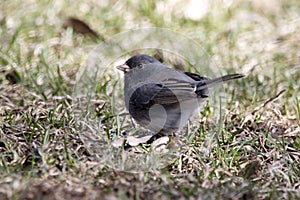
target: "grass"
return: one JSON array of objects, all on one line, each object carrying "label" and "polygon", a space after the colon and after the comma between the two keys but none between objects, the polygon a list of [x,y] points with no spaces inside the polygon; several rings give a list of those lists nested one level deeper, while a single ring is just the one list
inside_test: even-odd
[{"label": "grass", "polygon": [[[294,199],[300,198],[300,153],[300,116],[299,95],[300,75],[299,50],[300,4],[296,1],[275,1],[267,5],[256,2],[235,1],[228,8],[222,4],[212,4],[209,12],[200,20],[194,21],[186,17],[176,8],[166,2],[146,1],[135,2],[125,1],[83,1],[76,4],[70,1],[44,1],[36,2],[2,1],[0,5],[0,83],[0,199],[99,199],[103,198],[138,199]],[[217,88],[200,114],[200,119],[194,120],[171,140],[168,155],[152,154],[151,147],[138,147],[127,150],[112,148],[109,140],[134,133],[135,129],[124,108],[123,99],[123,80],[121,75],[113,69],[117,61],[138,52],[160,55],[166,64],[184,66],[186,70],[214,76],[221,74],[238,72],[247,74],[247,78],[226,84],[221,88]],[[84,21],[99,34],[103,36],[109,46],[114,35],[134,28],[147,27],[167,28],[193,40],[202,48],[205,54],[185,49],[191,58],[202,58],[210,60],[208,69],[200,68],[205,60],[198,61],[200,66],[194,66],[174,49],[163,49],[163,54],[152,49],[125,50],[123,55],[109,53],[105,59],[108,63],[108,68],[88,68],[92,52],[99,52],[95,47],[102,42],[83,34],[78,34],[75,30],[62,28],[63,20],[70,16],[75,16]],[[91,76],[83,77],[79,83],[77,78],[83,69],[96,70]],[[95,96],[84,95],[87,90],[87,86],[94,86]],[[181,45],[186,44],[182,40],[175,42]],[[128,42],[134,42],[136,38],[131,38]],[[222,99],[216,92],[221,92]],[[162,166],[156,169],[155,164]]]}]

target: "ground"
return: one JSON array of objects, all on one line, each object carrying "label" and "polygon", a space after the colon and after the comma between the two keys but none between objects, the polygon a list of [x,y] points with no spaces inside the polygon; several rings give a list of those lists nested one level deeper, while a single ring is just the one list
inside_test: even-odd
[{"label": "ground", "polygon": [[[13,0],[0,2],[0,153],[0,199],[211,199],[300,199],[300,91],[300,5],[298,1],[269,0],[261,2],[257,0],[247,1],[204,1],[200,4],[195,1],[111,1],[27,1],[21,2]],[[176,68],[211,76],[230,73],[243,73],[247,77],[226,84],[212,92],[212,96],[199,114],[182,130],[174,134],[163,150],[170,150],[166,157],[155,157],[150,167],[143,165],[142,159],[154,152],[153,147],[143,145],[127,149],[112,147],[110,141],[127,134],[132,134],[138,128],[126,113],[123,100],[123,75],[115,70],[116,64],[137,53],[148,53],[167,64]],[[169,49],[146,48],[145,43],[135,43],[139,38],[130,31],[135,29],[135,33],[146,27],[155,27],[155,44],[159,46],[167,39],[162,33],[174,34],[170,41],[177,48]],[[96,96],[81,95],[91,83],[95,84],[93,90]],[[106,64],[97,62],[98,69],[89,64],[100,57],[109,60]],[[205,59],[199,59],[194,63],[186,57],[198,58],[204,55]],[[113,46],[118,47],[109,52],[100,51],[103,46],[105,51]],[[94,77],[79,76],[83,72]],[[170,157],[171,149],[179,146]],[[115,49],[123,49],[119,53]]]}]

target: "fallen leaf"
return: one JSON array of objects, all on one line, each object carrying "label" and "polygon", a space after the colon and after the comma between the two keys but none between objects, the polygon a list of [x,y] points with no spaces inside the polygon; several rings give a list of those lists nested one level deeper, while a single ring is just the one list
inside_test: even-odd
[{"label": "fallen leaf", "polygon": [[239,176],[243,176],[245,179],[249,179],[255,175],[258,171],[258,170],[260,167],[260,161],[258,160],[252,160],[254,161],[249,161],[243,169],[239,172]]},{"label": "fallen leaf", "polygon": [[159,138],[152,142],[154,143],[151,144],[152,148],[156,151],[154,152],[167,153],[168,151],[167,147],[166,149],[168,143],[170,142],[170,138],[168,136],[164,136],[164,137]]},{"label": "fallen leaf", "polygon": [[139,146],[138,145],[147,143],[152,136],[150,135],[148,136],[146,136],[138,138],[133,136],[128,136],[127,139],[128,144],[133,147],[135,146]]},{"label": "fallen leaf", "polygon": [[21,80],[20,76],[16,70],[11,70],[10,72],[5,75],[7,76],[5,76],[7,80],[8,80],[10,84],[16,84],[20,82]]},{"label": "fallen leaf", "polygon": [[90,37],[94,39],[99,39],[104,40],[104,38],[98,34],[92,29],[91,29],[89,25],[88,25],[83,21],[79,19],[72,17],[68,17],[68,18],[64,20],[63,24],[63,28],[72,28],[74,32],[79,33],[83,35],[89,36]]}]

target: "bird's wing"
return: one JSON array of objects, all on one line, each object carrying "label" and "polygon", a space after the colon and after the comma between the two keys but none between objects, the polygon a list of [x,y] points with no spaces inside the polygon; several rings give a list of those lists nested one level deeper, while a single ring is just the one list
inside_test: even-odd
[{"label": "bird's wing", "polygon": [[174,79],[168,79],[158,83],[146,83],[136,88],[132,94],[130,98],[130,103],[139,104],[150,104],[148,103],[155,104],[171,104],[176,103],[187,100],[191,100],[193,98],[197,99],[197,96],[195,92],[196,88],[196,85],[182,80]]},{"label": "bird's wing", "polygon": [[188,76],[194,80],[197,81],[203,81],[210,80],[210,78],[201,76],[197,74],[189,72],[184,72],[184,74]]}]

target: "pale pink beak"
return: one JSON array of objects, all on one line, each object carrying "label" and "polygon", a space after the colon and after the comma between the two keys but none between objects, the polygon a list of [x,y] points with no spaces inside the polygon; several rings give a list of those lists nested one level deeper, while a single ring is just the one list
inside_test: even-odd
[{"label": "pale pink beak", "polygon": [[119,70],[123,71],[125,73],[129,71],[130,69],[128,65],[124,64],[117,66],[116,68]]}]

